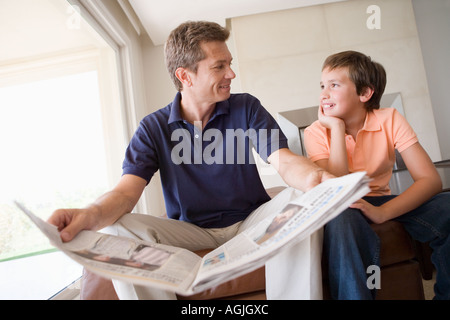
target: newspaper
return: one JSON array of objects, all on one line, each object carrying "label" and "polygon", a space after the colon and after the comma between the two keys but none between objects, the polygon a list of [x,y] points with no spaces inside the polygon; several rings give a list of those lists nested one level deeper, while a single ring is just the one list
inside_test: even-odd
[{"label": "newspaper", "polygon": [[368,179],[365,172],[358,172],[324,182],[290,202],[284,207],[206,255],[202,258],[187,249],[84,230],[79,233],[72,241],[63,243],[56,227],[49,224],[37,217],[20,203],[16,203],[49,239],[53,245],[89,270],[104,277],[167,290],[183,295],[190,295],[213,287],[263,266],[265,262],[284,248],[294,244],[308,237],[338,215],[351,204],[369,192]]}]

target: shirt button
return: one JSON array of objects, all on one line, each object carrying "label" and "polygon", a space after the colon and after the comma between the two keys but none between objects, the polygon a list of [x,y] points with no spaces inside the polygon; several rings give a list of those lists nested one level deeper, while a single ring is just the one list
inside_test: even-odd
[{"label": "shirt button", "polygon": [[199,137],[199,135],[197,134],[195,134],[195,138],[198,139]]}]

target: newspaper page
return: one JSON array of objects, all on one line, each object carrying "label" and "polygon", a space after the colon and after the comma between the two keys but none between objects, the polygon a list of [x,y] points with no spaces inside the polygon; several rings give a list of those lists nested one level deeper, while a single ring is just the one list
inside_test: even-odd
[{"label": "newspaper page", "polygon": [[308,237],[313,233],[339,214],[351,204],[365,195],[370,191],[368,184],[369,180],[364,172],[359,172],[342,177],[328,180],[287,204],[284,208],[229,241],[204,257],[197,276],[192,287],[194,292],[203,290],[223,282],[232,277],[237,277],[259,268],[282,248],[288,245],[292,245]]},{"label": "newspaper page", "polygon": [[52,244],[91,271],[105,277],[143,285],[148,285],[186,295],[193,294],[215,286],[261,267],[282,248],[300,241],[309,236],[339,214],[351,204],[369,192],[368,180],[364,171],[326,181],[292,201],[284,207],[211,252],[201,259],[198,255],[185,249],[90,231],[81,231],[71,242],[63,243],[56,227],[41,220],[21,204],[16,203],[50,240]]},{"label": "newspaper page", "polygon": [[21,204],[15,204],[30,218],[49,239],[52,245],[58,248],[74,260],[93,272],[105,277],[143,285],[149,285],[179,293],[187,292],[196,274],[201,261],[200,257],[191,251],[180,248],[105,234],[98,232],[83,230],[70,242],[62,243],[57,227],[49,224],[36,216]]}]

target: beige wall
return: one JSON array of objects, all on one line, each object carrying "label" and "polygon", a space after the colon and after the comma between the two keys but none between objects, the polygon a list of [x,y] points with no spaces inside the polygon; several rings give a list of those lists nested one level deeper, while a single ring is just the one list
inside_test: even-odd
[{"label": "beige wall", "polygon": [[[176,91],[166,70],[164,59],[164,50],[163,46],[154,46],[148,36],[142,36],[141,40],[143,55],[143,71],[145,82],[144,81],[147,104],[147,114],[148,114],[164,107],[172,101],[175,95]],[[152,215],[163,215],[165,212],[165,208],[159,172],[158,171],[151,180],[147,193],[151,202],[150,206],[152,209]]]},{"label": "beige wall", "polygon": [[[233,66],[237,76],[232,85],[233,92],[248,92],[259,98],[263,104],[276,119],[279,112],[318,105],[320,75],[323,61],[330,54],[349,49],[363,52],[384,65],[388,74],[386,93],[400,92],[403,100],[405,115],[417,133],[421,142],[434,161],[441,160],[436,131],[423,62],[411,0],[357,0],[241,17],[231,19],[232,35],[228,45],[234,57]],[[163,54],[163,46],[154,46],[149,39],[144,39],[143,44],[144,73],[148,112],[154,111],[168,104],[173,98],[175,90],[165,68]],[[378,5],[381,10],[381,30],[369,30],[366,26],[366,22],[370,15],[366,12],[368,5]],[[281,179],[273,170],[264,168],[263,181],[266,187],[284,184]],[[159,186],[158,175],[151,183]]]},{"label": "beige wall", "polygon": [[[268,110],[276,117],[277,112],[318,105],[320,75],[323,61],[330,54],[349,49],[363,52],[384,65],[388,75],[387,93],[401,92],[406,117],[417,133],[421,142],[434,161],[440,160],[440,154],[423,61],[411,0],[358,0],[235,18],[231,20],[236,49],[235,56],[239,65],[240,85],[242,90],[257,96]],[[381,30],[369,30],[366,25],[366,20],[372,15],[365,12],[370,5],[380,6]]]}]

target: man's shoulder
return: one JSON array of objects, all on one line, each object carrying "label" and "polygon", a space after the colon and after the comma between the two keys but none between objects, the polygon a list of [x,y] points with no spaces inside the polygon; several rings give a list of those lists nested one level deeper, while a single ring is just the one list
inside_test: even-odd
[{"label": "man's shoulder", "polygon": [[167,122],[171,113],[172,103],[151,113],[146,116],[141,120],[143,123],[164,121]]},{"label": "man's shoulder", "polygon": [[259,102],[259,100],[254,96],[248,93],[234,93],[232,94],[231,94],[229,99],[227,100],[231,103],[244,103],[255,102]]}]

